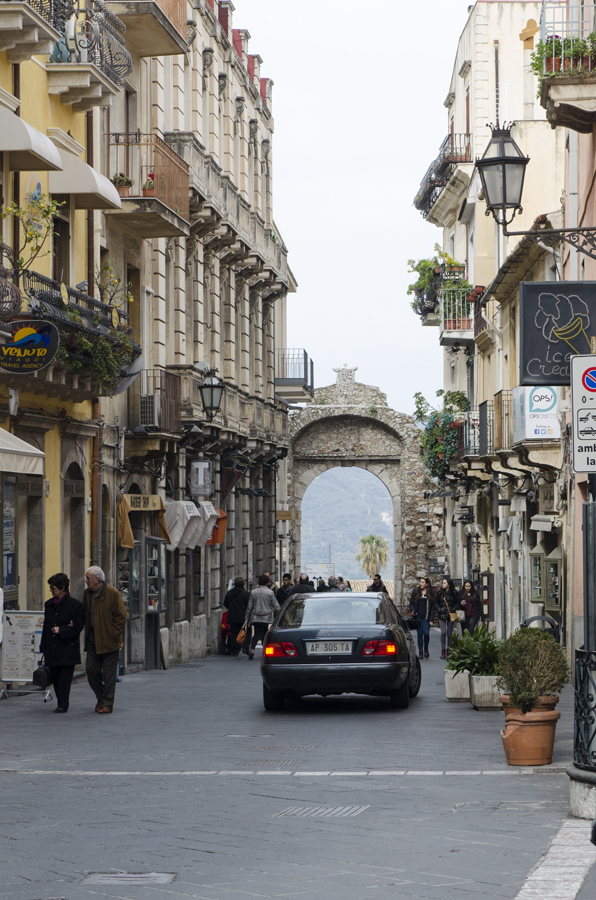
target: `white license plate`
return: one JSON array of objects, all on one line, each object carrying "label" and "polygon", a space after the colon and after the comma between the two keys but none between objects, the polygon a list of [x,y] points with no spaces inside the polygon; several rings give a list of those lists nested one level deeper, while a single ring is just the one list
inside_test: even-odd
[{"label": "white license plate", "polygon": [[351,654],[353,641],[335,641],[306,642],[308,655],[332,655]]}]

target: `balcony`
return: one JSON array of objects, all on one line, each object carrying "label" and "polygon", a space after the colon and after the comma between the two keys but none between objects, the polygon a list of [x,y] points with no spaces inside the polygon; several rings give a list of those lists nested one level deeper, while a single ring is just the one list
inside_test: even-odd
[{"label": "balcony", "polygon": [[86,9],[69,6],[56,23],[60,36],[54,48],[51,60],[46,67],[48,79],[48,94],[61,95],[61,103],[72,106],[76,112],[84,112],[96,107],[110,106],[112,98],[124,86],[124,79],[133,71],[132,59],[126,47],[123,35],[126,30],[124,23],[100,0],[93,0],[93,6]]},{"label": "balcony", "polygon": [[494,448],[496,452],[509,450],[514,445],[513,417],[512,395],[510,390],[502,390],[494,395]]},{"label": "balcony", "polygon": [[276,350],[275,386],[275,393],[286,402],[305,402],[311,400],[314,392],[314,364],[304,349],[289,349],[284,348]]},{"label": "balcony", "polygon": [[472,314],[471,305],[467,298],[470,292],[468,286],[461,288],[456,287],[450,288],[443,288],[438,292],[440,340],[441,346],[451,346],[473,341],[474,335],[472,325]]},{"label": "balcony", "polygon": [[[21,312],[26,317],[51,321],[58,329],[60,336],[60,347],[52,364],[30,375],[19,375],[19,388],[38,394],[81,402],[96,396],[110,396],[118,391],[121,379],[127,377],[127,369],[141,353],[141,349],[131,337],[126,310],[112,307],[72,287],[66,287],[39,273],[26,271],[22,275],[22,291],[29,300],[29,309]],[[15,386],[14,375],[0,372],[0,383]],[[8,282],[13,294],[16,288]],[[63,294],[63,286],[66,292],[66,300]]]},{"label": "balcony", "polygon": [[581,133],[591,133],[596,122],[596,28],[596,4],[582,0],[581,4],[554,3],[543,0],[540,32],[541,42],[535,54],[536,63],[542,68],[540,100],[541,105],[546,111],[546,117],[552,126],[566,127]]},{"label": "balcony", "polygon": [[136,436],[141,438],[159,435],[177,435],[182,431],[181,408],[181,380],[179,375],[160,369],[144,369],[128,391],[129,411],[129,430]]},{"label": "balcony", "polygon": [[186,41],[187,19],[187,0],[115,0],[108,3],[109,8],[125,24],[127,45],[131,46],[140,57],[161,57],[179,55],[188,51],[188,45]]},{"label": "balcony", "polygon": [[438,155],[429,167],[421,183],[417,194],[414,200],[414,205],[422,214],[424,218],[428,218],[434,224],[441,224],[431,212],[446,186],[450,185],[450,206],[460,202],[469,183],[469,176],[461,173],[457,177],[457,172],[459,164],[472,163],[472,136],[468,134],[449,134],[442,143]]},{"label": "balcony", "polygon": [[472,409],[467,412],[462,426],[460,426],[458,455],[459,459],[491,455],[494,450],[493,432],[494,420],[492,403],[484,402],[476,409]]},{"label": "balcony", "polygon": [[0,0],[0,51],[7,51],[8,62],[16,64],[28,60],[34,55],[49,55],[54,45],[61,38],[56,22],[64,17],[67,4],[58,0],[29,0],[29,2],[17,2],[17,0]]},{"label": "balcony", "polygon": [[187,163],[156,134],[127,133],[113,133],[108,136],[108,158],[109,176],[118,188],[121,196],[122,209],[113,211],[108,215],[116,216],[119,222],[143,238],[188,236],[190,232],[189,217],[189,168]]}]

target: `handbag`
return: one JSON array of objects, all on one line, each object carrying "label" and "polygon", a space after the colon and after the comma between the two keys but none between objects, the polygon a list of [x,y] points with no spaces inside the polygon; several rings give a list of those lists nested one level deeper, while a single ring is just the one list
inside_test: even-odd
[{"label": "handbag", "polygon": [[419,630],[421,627],[421,623],[419,619],[415,616],[411,616],[406,618],[406,625],[409,630]]},{"label": "handbag", "polygon": [[239,645],[242,645],[246,639],[248,627],[247,621],[245,621],[242,626],[237,636],[236,641]]},{"label": "handbag", "polygon": [[457,610],[456,614],[458,622],[464,622],[465,620],[465,614],[463,610]]},{"label": "handbag", "polygon": [[452,623],[458,622],[459,620],[459,616],[457,611],[453,612],[450,609],[446,601],[447,610],[449,615],[449,618]]},{"label": "handbag", "polygon": [[52,685],[52,679],[51,672],[48,666],[45,665],[44,661],[44,657],[38,662],[38,666],[34,671],[32,677],[32,681],[35,686],[39,687],[44,691]]}]

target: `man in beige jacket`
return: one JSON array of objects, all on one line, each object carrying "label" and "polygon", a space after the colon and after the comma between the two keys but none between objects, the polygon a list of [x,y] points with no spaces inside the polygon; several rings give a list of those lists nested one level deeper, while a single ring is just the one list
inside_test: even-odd
[{"label": "man in beige jacket", "polygon": [[104,572],[96,565],[87,570],[85,578],[87,587],[83,596],[83,605],[85,616],[85,633],[84,648],[87,654],[86,663],[86,671],[89,683],[97,698],[96,712],[102,714],[112,713],[115,694],[119,652],[123,645],[123,632],[127,617],[127,612],[120,593],[113,587],[106,584]]}]

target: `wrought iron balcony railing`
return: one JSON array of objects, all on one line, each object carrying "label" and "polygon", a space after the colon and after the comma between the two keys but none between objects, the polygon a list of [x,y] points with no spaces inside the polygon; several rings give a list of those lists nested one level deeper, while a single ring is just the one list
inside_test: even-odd
[{"label": "wrought iron balcony railing", "polygon": [[123,87],[124,78],[132,72],[133,66],[132,59],[126,47],[124,37],[126,26],[101,0],[89,0],[86,9],[65,0],[59,0],[53,10],[54,26],[64,37],[55,45],[51,63],[92,63],[116,86]]},{"label": "wrought iron balcony railing", "polygon": [[442,288],[438,295],[440,306],[440,326],[441,332],[466,332],[472,330],[471,305],[467,299],[471,290],[468,285],[464,288]]},{"label": "wrought iron balcony railing", "polygon": [[488,455],[493,452],[493,404],[485,401],[476,409],[469,410],[465,415],[463,426],[463,439],[460,443],[459,455],[468,456],[479,456]]},{"label": "wrought iron balcony railing", "polygon": [[512,395],[510,390],[503,390],[494,395],[494,449],[497,451],[510,449],[513,445],[513,418]]},{"label": "wrought iron balcony railing", "polygon": [[[58,29],[57,23],[63,22],[73,14],[73,5],[72,0],[26,0],[27,5],[53,27]],[[14,0],[0,0],[0,2],[14,2]]]},{"label": "wrought iron balcony railing", "polygon": [[277,350],[276,359],[275,380],[276,386],[293,385],[299,386],[308,392],[312,394],[314,390],[314,363],[304,349],[291,349],[283,348]]},{"label": "wrought iron balcony railing", "polygon": [[575,650],[575,703],[574,726],[574,764],[581,768],[596,771],[596,651]]},{"label": "wrought iron balcony railing", "polygon": [[138,433],[163,433],[176,434],[182,431],[181,412],[181,379],[179,375],[160,369],[144,369],[128,391],[129,411],[129,430]]},{"label": "wrought iron balcony railing", "polygon": [[587,0],[572,2],[553,2],[553,0],[543,0],[542,6],[540,35],[543,49],[542,68],[543,74],[559,73],[564,74],[574,74],[590,72],[596,69],[596,4]]},{"label": "wrought iron balcony railing", "polygon": [[429,167],[421,183],[417,194],[414,200],[414,206],[426,217],[444,187],[448,182],[458,164],[472,162],[472,134],[449,134],[442,143],[438,154]]},{"label": "wrought iron balcony railing", "polygon": [[155,134],[143,134],[139,132],[130,133],[112,133],[108,135],[108,156],[109,176],[119,188],[121,195],[133,198],[148,197],[156,198],[185,221],[189,221],[189,166],[171,147]]}]

